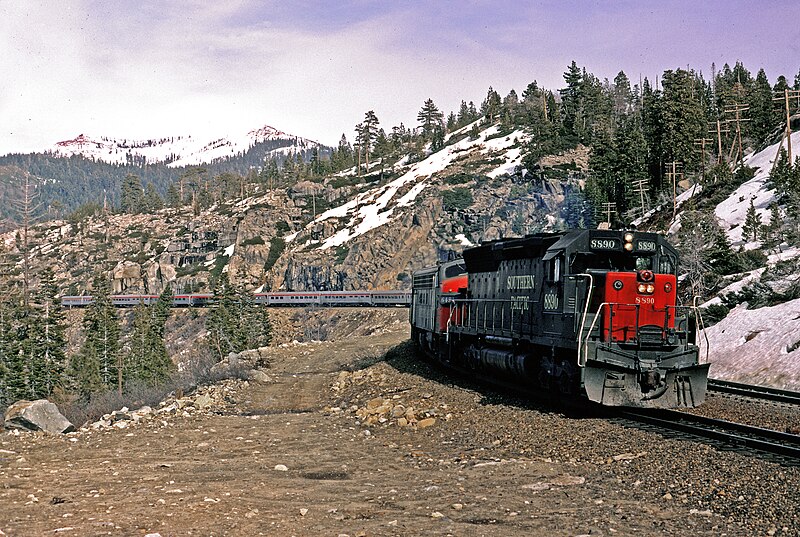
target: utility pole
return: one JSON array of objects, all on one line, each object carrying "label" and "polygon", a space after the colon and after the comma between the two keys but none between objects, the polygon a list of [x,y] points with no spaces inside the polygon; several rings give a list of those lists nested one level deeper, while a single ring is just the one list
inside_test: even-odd
[{"label": "utility pole", "polygon": [[717,138],[718,152],[718,156],[717,163],[718,165],[723,163],[722,138],[722,134],[727,134],[729,130],[726,123],[724,125],[718,118],[716,121],[716,125],[712,124],[709,128],[709,133],[716,133]]},{"label": "utility pole", "polygon": [[672,162],[668,163],[666,173],[668,180],[671,180],[673,193],[673,221],[675,220],[677,213],[677,184],[679,181],[678,177],[683,177],[683,164],[673,160]]},{"label": "utility pole", "polygon": [[[781,101],[784,103],[786,118],[786,125],[785,136],[787,140],[787,152],[789,163],[792,163],[791,126],[791,119],[790,98],[797,98],[800,102],[800,90],[791,90],[785,87],[782,97],[779,93],[778,96],[773,98],[773,101]],[[778,151],[779,152],[783,144],[779,144]],[[777,154],[776,156],[775,162],[777,162]]]},{"label": "utility pole", "polygon": [[743,152],[741,130],[741,123],[746,122],[751,120],[742,118],[741,115],[744,112],[749,111],[749,106],[741,105],[736,101],[734,101],[733,105],[729,106],[724,109],[725,113],[733,113],[735,116],[733,120],[727,120],[727,122],[736,122],[736,139],[733,144],[729,154],[732,156],[734,150],[734,146],[738,143],[738,150],[736,159],[731,158],[732,162],[737,160],[741,163],[743,163]]},{"label": "utility pole", "polygon": [[705,173],[706,157],[705,148],[707,142],[711,142],[714,140],[707,138],[694,139],[694,143],[697,147],[699,144],[701,151],[701,182],[704,186],[705,182]]},{"label": "utility pole", "polygon": [[642,217],[646,212],[645,199],[645,195],[647,187],[648,179],[637,179],[633,181],[634,192],[639,194],[640,200],[640,205],[642,212]]},{"label": "utility pole", "polygon": [[616,202],[603,202],[603,210],[606,214],[606,221],[610,230],[611,222],[611,215],[616,213]]}]

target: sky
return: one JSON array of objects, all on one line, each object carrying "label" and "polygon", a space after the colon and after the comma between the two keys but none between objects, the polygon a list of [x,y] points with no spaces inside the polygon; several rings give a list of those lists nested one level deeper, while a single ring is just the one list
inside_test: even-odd
[{"label": "sky", "polygon": [[554,91],[563,86],[563,73],[573,59],[598,77],[612,79],[622,69],[635,84],[646,76],[652,83],[664,70],[691,67],[709,77],[713,67],[740,60],[754,75],[762,66],[772,83],[780,73],[793,80],[800,67],[800,2],[785,0],[762,2],[737,0],[495,1],[377,0],[296,1],[202,0],[115,2],[92,0],[0,0],[0,154],[45,150],[78,134],[134,139],[187,135],[212,138],[245,132],[266,125],[333,146],[344,133],[352,142],[354,127],[372,109],[387,132],[394,125],[416,126],[416,114],[429,97],[446,113],[457,109],[462,99],[480,105],[491,85],[504,97],[513,88],[519,95],[532,80]]}]

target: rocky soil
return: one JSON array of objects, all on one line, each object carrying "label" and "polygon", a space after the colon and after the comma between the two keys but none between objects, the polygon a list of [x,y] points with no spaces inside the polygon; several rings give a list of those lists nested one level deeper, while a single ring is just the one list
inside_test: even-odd
[{"label": "rocky soil", "polygon": [[799,535],[800,527],[800,470],[691,442],[672,439],[598,418],[564,414],[556,409],[511,397],[464,379],[453,380],[418,359],[407,342],[407,325],[399,320],[387,328],[337,341],[299,343],[285,340],[270,350],[271,367],[249,381],[231,380],[187,394],[177,394],[154,408],[121,412],[77,432],[55,437],[36,432],[0,435],[0,535],[351,535],[548,535]]}]

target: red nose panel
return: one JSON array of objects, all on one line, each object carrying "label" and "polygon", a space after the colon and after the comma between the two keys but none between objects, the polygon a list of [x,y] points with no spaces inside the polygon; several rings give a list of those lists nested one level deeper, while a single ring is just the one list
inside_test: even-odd
[{"label": "red nose panel", "polygon": [[[456,308],[449,306],[444,306],[440,305],[438,308],[439,312],[439,332],[445,332],[448,328],[448,321],[452,324],[459,324],[461,319],[460,308]],[[468,287],[468,276],[464,274],[444,280],[441,285],[441,289],[443,296],[448,294],[453,295],[457,294],[459,291]]]},{"label": "red nose panel", "polygon": [[[676,277],[670,274],[656,274],[645,284],[637,279],[637,273],[633,272],[607,273],[604,293],[604,301],[613,305],[605,307],[602,316],[602,337],[603,341],[626,342],[634,342],[638,336],[638,329],[645,326],[665,329],[674,327],[674,310],[667,308],[676,306]],[[647,288],[648,284],[652,286],[652,293]]]}]

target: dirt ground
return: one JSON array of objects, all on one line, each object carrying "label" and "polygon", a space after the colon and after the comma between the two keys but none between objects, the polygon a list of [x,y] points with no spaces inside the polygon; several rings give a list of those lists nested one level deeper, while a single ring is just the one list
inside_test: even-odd
[{"label": "dirt ground", "polygon": [[[223,404],[202,413],[155,416],[124,429],[108,429],[61,436],[0,434],[0,535],[149,535],[399,536],[420,535],[494,536],[665,535],[716,535],[797,534],[796,513],[755,530],[745,527],[732,506],[728,512],[708,498],[724,488],[694,467],[695,488],[687,492],[663,461],[661,450],[680,451],[669,464],[680,466],[686,460],[716,460],[717,452],[706,446],[673,440],[599,420],[574,418],[499,397],[490,390],[446,379],[441,372],[419,362],[407,342],[407,326],[397,322],[392,329],[337,342],[284,344],[272,350],[272,366],[260,381],[234,383]],[[797,471],[728,453],[727,458],[747,469],[755,465],[774,477],[770,490],[797,495]]]}]

